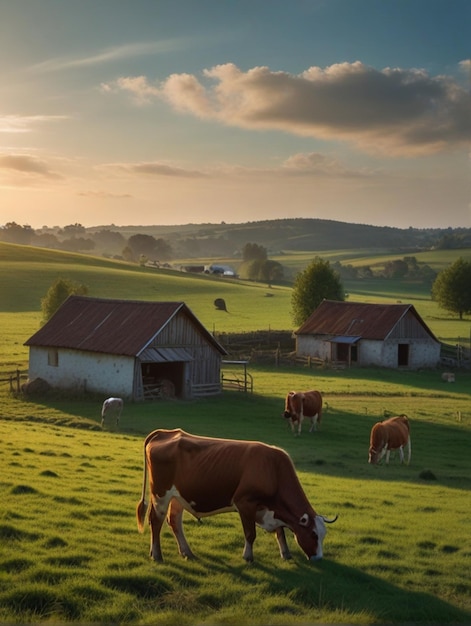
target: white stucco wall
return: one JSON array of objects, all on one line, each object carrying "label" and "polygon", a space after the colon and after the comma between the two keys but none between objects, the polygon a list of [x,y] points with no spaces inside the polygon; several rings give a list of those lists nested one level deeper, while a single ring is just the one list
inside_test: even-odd
[{"label": "white stucco wall", "polygon": [[45,380],[54,388],[69,390],[95,392],[124,397],[132,396],[134,365],[134,358],[62,349],[57,350],[58,362],[57,366],[48,364],[48,356],[49,350],[46,348],[30,347],[29,360],[29,380],[39,377]]},{"label": "white stucco wall", "polygon": [[331,360],[331,345],[329,342],[320,340],[308,335],[297,336],[296,343],[296,352],[297,356],[309,356],[319,358],[325,360]]},{"label": "white stucco wall", "polygon": [[[426,368],[432,368],[438,366],[440,355],[440,343],[426,339],[400,340],[395,339],[387,341],[360,340],[357,345],[358,355],[357,366],[374,366],[394,368],[398,367],[398,344],[409,344],[408,363],[407,367],[411,369]],[[311,336],[304,335],[297,338],[297,347],[296,351],[298,356],[310,356],[328,360],[332,359],[331,350],[331,344],[327,341]]]}]

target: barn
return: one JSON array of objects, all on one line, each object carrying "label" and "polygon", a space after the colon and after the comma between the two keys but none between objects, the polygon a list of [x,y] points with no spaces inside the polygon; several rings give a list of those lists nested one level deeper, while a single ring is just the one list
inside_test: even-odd
[{"label": "barn", "polygon": [[377,304],[323,300],[302,326],[295,332],[297,356],[308,356],[318,358],[328,363],[339,363],[350,366],[377,366],[389,368],[434,368],[439,364],[441,344],[424,322],[412,304]]},{"label": "barn", "polygon": [[198,320],[184,302],[158,302],[104,299],[73,295],[69,297],[46,324],[25,342],[29,349],[29,380],[40,378],[46,381],[52,388],[119,396],[136,401],[172,396],[188,399],[221,393],[220,373],[222,357],[228,353]]}]

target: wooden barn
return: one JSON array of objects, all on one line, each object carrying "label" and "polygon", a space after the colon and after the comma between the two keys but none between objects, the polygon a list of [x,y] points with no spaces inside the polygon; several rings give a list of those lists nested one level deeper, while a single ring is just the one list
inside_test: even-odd
[{"label": "wooden barn", "polygon": [[106,395],[114,395],[138,401],[166,396],[193,398],[221,393],[221,361],[226,351],[205,328],[183,302],[159,302],[103,299],[71,295],[47,323],[25,343],[29,348],[29,380],[40,378],[46,381],[52,388],[85,392],[97,392]]},{"label": "wooden barn", "polygon": [[351,366],[377,366],[391,368],[402,367],[412,369],[437,367],[439,363],[441,345],[411,304],[377,304],[346,302],[324,300],[315,310],[302,326],[295,332],[297,356],[308,356],[317,358],[329,363],[335,362]]}]

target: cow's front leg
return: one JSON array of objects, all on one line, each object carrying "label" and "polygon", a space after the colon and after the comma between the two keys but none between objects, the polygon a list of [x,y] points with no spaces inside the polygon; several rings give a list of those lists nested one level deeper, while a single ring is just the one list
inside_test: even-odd
[{"label": "cow's front leg", "polygon": [[276,529],[276,537],[280,552],[281,558],[287,560],[292,558],[292,556],[287,543],[284,528],[280,527]]},{"label": "cow's front leg", "polygon": [[245,561],[249,563],[253,562],[253,544],[255,540],[256,536],[256,530],[255,523],[248,521],[244,523],[244,520],[242,520],[243,528],[244,528],[245,542],[243,553],[243,557]]},{"label": "cow's front leg", "polygon": [[161,562],[163,561],[162,552],[161,553],[160,534],[161,530],[166,514],[166,507],[163,511],[162,503],[156,502],[153,500],[150,509],[149,516],[150,532],[151,536],[150,541],[150,556],[154,561]]},{"label": "cow's front leg", "polygon": [[192,559],[196,558],[188,544],[183,529],[183,505],[175,499],[173,499],[170,505],[167,521],[172,530],[178,545],[180,555],[185,558]]}]

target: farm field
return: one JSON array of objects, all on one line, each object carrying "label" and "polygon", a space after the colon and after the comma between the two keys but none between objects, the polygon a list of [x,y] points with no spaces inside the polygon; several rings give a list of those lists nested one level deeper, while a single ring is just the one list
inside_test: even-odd
[{"label": "farm field", "polygon": [[[0,384],[0,484],[5,497],[0,510],[0,623],[71,623],[303,625],[317,623],[354,624],[466,624],[471,622],[471,585],[464,573],[469,569],[471,542],[469,537],[471,470],[471,372],[458,372],[455,385],[441,382],[439,372],[398,372],[390,370],[329,370],[251,365],[255,393],[224,392],[216,398],[194,401],[163,401],[126,405],[118,428],[113,423],[99,428],[102,397],[71,397],[60,395],[33,401],[10,393],[7,384]],[[163,565],[148,559],[149,533],[138,534],[134,508],[140,497],[142,476],[142,443],[146,434],[157,427],[180,427],[195,434],[257,440],[284,447],[291,455],[309,499],[319,514],[340,516],[328,529],[322,561],[309,564],[289,533],[292,561],[281,561],[274,537],[259,530],[254,547],[255,562],[249,566],[242,560],[243,534],[237,514],[227,514],[205,519],[201,525],[185,513],[185,533],[198,560],[185,562],[179,555],[169,528],[162,531]],[[40,326],[40,299],[58,276],[86,283],[91,296],[185,301],[207,328],[226,332],[292,328],[289,312],[290,287],[266,285],[143,268],[92,257],[0,244],[0,374],[27,367],[27,352],[22,343]],[[469,334],[470,319],[460,322],[447,316],[419,288],[389,281],[348,285],[351,300],[413,303],[434,332],[452,342]],[[369,433],[373,424],[388,414],[408,413],[412,427],[412,460],[410,466],[400,466],[396,455],[388,466],[371,467],[367,462]],[[319,432],[293,437],[281,415],[288,389],[320,388],[327,406]],[[214,309],[214,298],[224,297],[229,313]]]},{"label": "farm field", "polygon": [[[247,332],[257,330],[294,330],[291,314],[291,288],[289,284],[269,287],[265,284],[203,275],[192,275],[173,270],[145,268],[107,259],[25,246],[0,243],[0,327],[4,336],[0,345],[0,364],[24,368],[28,354],[23,344],[39,327],[41,320],[40,304],[48,289],[57,278],[66,278],[86,285],[90,296],[128,299],[184,301],[210,332]],[[400,301],[413,304],[426,323],[440,340],[453,345],[459,342],[468,347],[471,337],[471,318],[465,316],[462,321],[440,309],[422,285],[398,281],[377,279],[368,281],[347,281],[344,286],[350,301],[389,303]],[[454,251],[454,259],[448,251],[436,251],[435,264],[445,266],[460,256],[460,251]],[[288,257],[297,259],[297,269],[301,269],[313,258],[312,254],[302,253]],[[334,253],[343,255],[342,262],[349,262],[361,252],[353,250]],[[215,298],[224,298],[228,311],[217,310],[214,305]]]},{"label": "farm field", "polygon": [[[419,373],[403,378],[391,372],[376,378],[374,372],[335,372],[316,375],[290,368],[279,371],[254,366],[255,394],[224,393],[219,397],[198,402],[165,401],[125,406],[119,429],[113,423],[99,429],[101,398],[57,398],[41,402],[26,401],[1,393],[0,448],[2,491],[8,496],[0,511],[0,622],[92,622],[154,624],[292,624],[321,623],[370,624],[466,624],[471,620],[471,585],[463,574],[471,557],[469,496],[471,468],[468,451],[471,443],[470,377],[459,377],[455,385],[437,384],[434,373]],[[242,558],[243,535],[237,514],[227,514],[205,519],[201,525],[185,513],[185,532],[198,560],[186,562],[178,555],[175,540],[166,527],[161,536],[165,562],[157,565],[148,559],[149,533],[138,535],[134,512],[141,490],[143,437],[157,427],[181,427],[196,434],[258,440],[283,447],[291,454],[309,499],[318,513],[340,516],[328,529],[322,562],[309,563],[288,533],[293,561],[282,562],[274,538],[260,529],[254,546],[255,562],[247,566]],[[396,455],[388,466],[371,467],[367,462],[369,432],[373,423],[391,412],[408,412],[412,426],[412,460],[410,466],[400,466]],[[319,432],[293,437],[282,417],[284,389],[308,385],[322,389],[328,406]]]}]

